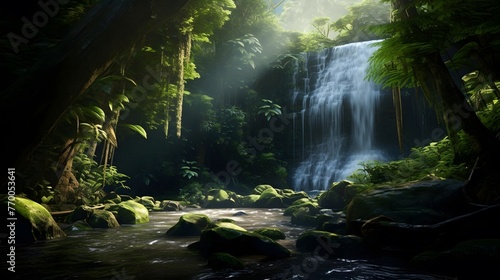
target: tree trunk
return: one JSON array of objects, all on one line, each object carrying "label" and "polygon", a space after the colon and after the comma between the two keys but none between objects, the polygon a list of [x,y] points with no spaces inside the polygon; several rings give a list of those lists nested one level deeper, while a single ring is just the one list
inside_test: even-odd
[{"label": "tree trunk", "polygon": [[72,139],[69,140],[67,140],[63,150],[59,157],[55,172],[56,172],[56,178],[54,190],[55,190],[54,202],[58,204],[63,203],[75,203],[77,199],[76,194],[76,190],[80,184],[73,173],[72,169],[73,160],[78,151],[78,144]]}]

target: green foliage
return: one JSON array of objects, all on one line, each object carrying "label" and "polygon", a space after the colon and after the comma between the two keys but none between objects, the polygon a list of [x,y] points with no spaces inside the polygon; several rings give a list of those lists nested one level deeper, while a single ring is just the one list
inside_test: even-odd
[{"label": "green foliage", "polygon": [[194,177],[198,177],[198,172],[199,168],[196,166],[197,162],[195,161],[189,161],[183,160],[183,165],[181,166],[181,170],[179,173],[182,177],[190,179]]},{"label": "green foliage", "polygon": [[[466,163],[455,163],[455,154],[448,137],[438,142],[433,142],[426,146],[412,148],[410,155],[408,157],[401,160],[387,162],[373,161],[365,162],[361,164],[362,168],[357,171],[348,178],[359,183],[377,184],[386,183],[397,183],[415,180],[428,176],[433,176],[445,178],[465,179],[468,175],[468,168]],[[464,138],[461,142],[467,142]]]},{"label": "green foliage", "polygon": [[105,194],[103,182],[103,177],[105,174],[106,186],[112,186],[116,192],[121,189],[127,190],[131,189],[124,184],[130,178],[126,175],[119,172],[115,166],[108,166],[105,170],[103,175],[103,167],[98,165],[99,164],[84,154],[80,154],[75,156],[73,164],[74,174],[80,184],[77,190],[77,194],[80,198],[82,203],[89,205],[96,204]]},{"label": "green foliage", "polygon": [[274,116],[282,114],[281,107],[280,105],[273,103],[274,102],[268,99],[262,99],[262,101],[266,104],[259,107],[258,115],[259,114],[263,114],[266,118],[268,121]]}]

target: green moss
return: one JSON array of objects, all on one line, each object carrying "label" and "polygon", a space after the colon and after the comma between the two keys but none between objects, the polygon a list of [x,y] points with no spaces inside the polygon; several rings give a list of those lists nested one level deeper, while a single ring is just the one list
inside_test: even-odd
[{"label": "green moss", "polygon": [[285,239],[286,237],[284,233],[281,229],[272,227],[267,227],[269,228],[265,228],[254,230],[253,233],[256,233],[267,237],[272,239],[273,240]]},{"label": "green moss", "polygon": [[133,200],[129,200],[127,201],[122,201],[120,204],[114,205],[109,208],[110,211],[116,214],[116,218],[120,224],[138,224],[145,223],[149,222],[149,210],[143,205]]},{"label": "green moss", "polygon": [[202,231],[208,228],[213,226],[212,222],[208,216],[204,214],[193,213],[189,213],[181,216],[176,224],[167,230],[166,234],[173,236],[193,236],[200,235]]},{"label": "green moss", "polygon": [[230,254],[226,253],[215,253],[211,254],[208,260],[208,266],[209,266],[214,269],[241,269],[245,268],[245,266],[243,262]]}]

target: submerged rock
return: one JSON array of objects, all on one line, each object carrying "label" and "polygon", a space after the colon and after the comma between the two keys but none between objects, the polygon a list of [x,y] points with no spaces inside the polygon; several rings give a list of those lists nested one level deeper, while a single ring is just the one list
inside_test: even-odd
[{"label": "submerged rock", "polygon": [[217,270],[220,269],[241,269],[245,268],[245,266],[243,262],[237,258],[230,254],[226,253],[214,253],[209,256],[208,261],[208,266],[212,268]]},{"label": "submerged rock", "polygon": [[[7,225],[2,227],[0,233],[7,238],[14,235],[16,244],[23,243],[30,243],[36,241],[46,240],[58,238],[67,236],[65,233],[60,227],[53,218],[48,210],[40,204],[27,198],[15,197],[15,199],[9,200],[7,196],[6,196],[1,199],[1,204],[5,210],[2,211],[3,221],[5,221]],[[16,220],[7,220],[10,218],[16,218]],[[4,216],[7,212],[9,216]],[[9,226],[13,224],[13,228]],[[6,240],[4,244],[8,244]]]},{"label": "submerged rock", "polygon": [[262,255],[274,259],[286,258],[291,256],[291,252],[286,248],[269,238],[255,233],[222,227],[215,227],[215,228],[204,230],[199,241],[190,245],[189,248],[199,250],[204,254],[209,255],[212,253],[221,252],[227,253],[235,256],[250,255]]}]

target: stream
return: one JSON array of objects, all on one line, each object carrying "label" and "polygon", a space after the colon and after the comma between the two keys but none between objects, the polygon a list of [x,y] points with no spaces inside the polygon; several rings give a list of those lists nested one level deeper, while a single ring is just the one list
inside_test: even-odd
[{"label": "stream", "polygon": [[[16,245],[16,273],[9,272],[9,279],[112,279],[116,280],[147,279],[191,279],[195,280],[218,279],[326,279],[420,279],[429,280],[446,278],[410,272],[404,269],[404,263],[393,258],[339,259],[319,260],[308,254],[297,252],[295,248],[295,241],[300,234],[308,228],[291,224],[289,216],[283,216],[283,209],[240,208],[236,209],[192,209],[175,212],[150,212],[150,223],[133,225],[123,225],[117,228],[80,231],[67,230],[67,237],[25,245]],[[200,237],[168,237],[164,233],[178,221],[179,217],[188,212],[204,213],[214,221],[221,218],[231,218],[237,224],[249,230],[273,226],[283,230],[287,238],[278,242],[293,251],[292,257],[284,260],[267,260],[260,256],[249,256],[241,258],[248,266],[242,270],[223,270],[215,271],[207,267],[207,261],[198,252],[187,249],[188,245],[198,240]],[[244,211],[247,215],[233,217],[233,213]]]}]

